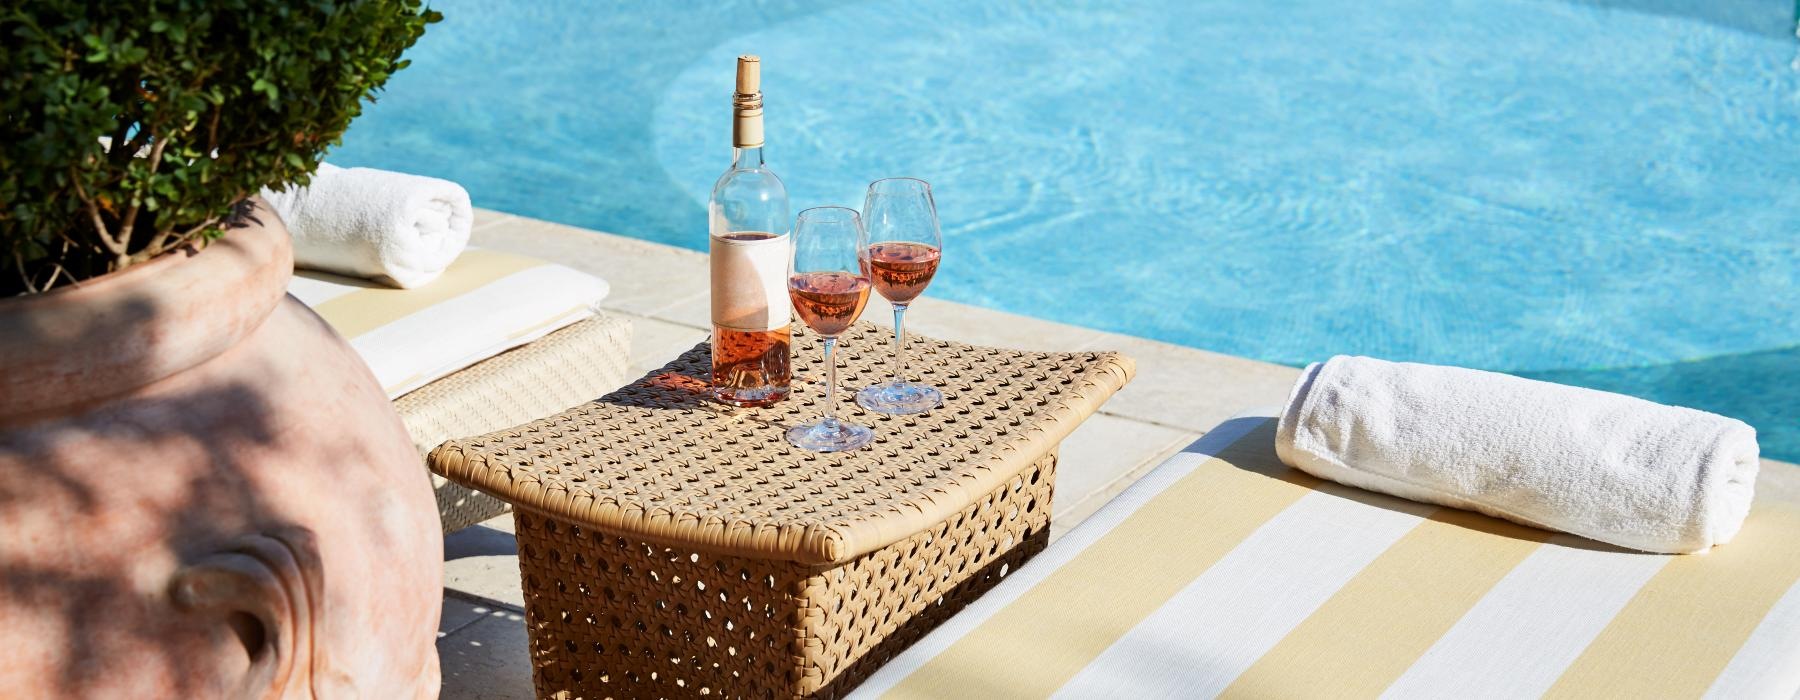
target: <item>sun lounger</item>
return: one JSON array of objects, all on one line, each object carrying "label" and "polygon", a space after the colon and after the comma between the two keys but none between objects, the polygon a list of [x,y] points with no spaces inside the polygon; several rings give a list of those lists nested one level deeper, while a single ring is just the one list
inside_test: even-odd
[{"label": "sun lounger", "polygon": [[1800,469],[1766,465],[1750,517],[1734,541],[1699,555],[1646,555],[1456,510],[1423,505],[1319,480],[1280,464],[1273,452],[1274,419],[1231,420],[1151,473],[1109,505],[872,676],[857,693],[885,697],[1370,697],[1795,697],[1800,680]]}]

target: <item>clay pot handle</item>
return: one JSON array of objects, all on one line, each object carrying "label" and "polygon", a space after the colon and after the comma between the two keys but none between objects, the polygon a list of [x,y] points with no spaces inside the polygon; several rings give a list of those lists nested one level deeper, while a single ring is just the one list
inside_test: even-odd
[{"label": "clay pot handle", "polygon": [[251,664],[237,684],[235,697],[279,697],[290,683],[309,684],[315,601],[319,600],[317,555],[310,532],[289,528],[280,532],[247,534],[234,541],[229,549],[209,555],[177,572],[170,582],[169,593],[174,605],[184,612],[216,619],[218,623],[228,625],[244,645]]}]

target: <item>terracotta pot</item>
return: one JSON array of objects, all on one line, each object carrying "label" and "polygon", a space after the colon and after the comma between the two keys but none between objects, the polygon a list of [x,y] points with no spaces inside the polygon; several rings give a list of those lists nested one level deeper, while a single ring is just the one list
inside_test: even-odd
[{"label": "terracotta pot", "polygon": [[442,541],[427,475],[391,404],[356,354],[322,320],[284,292],[293,267],[289,239],[278,218],[259,203],[255,220],[199,251],[185,250],[104,278],[34,296],[0,299],[0,657],[0,697],[430,697],[440,688],[434,635],[440,611]]}]

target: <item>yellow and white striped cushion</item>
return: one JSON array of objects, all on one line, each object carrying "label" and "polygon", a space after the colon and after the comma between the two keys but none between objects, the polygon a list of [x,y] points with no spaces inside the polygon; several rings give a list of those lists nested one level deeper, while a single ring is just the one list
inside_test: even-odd
[{"label": "yellow and white striped cushion", "polygon": [[1763,469],[1756,505],[1737,539],[1706,554],[1677,556],[1636,553],[1455,510],[1418,504],[1319,480],[1281,465],[1273,452],[1273,418],[1232,420],[1174,458],[870,678],[857,692],[866,697],[1397,697],[1402,698],[1795,697],[1800,678],[1800,470],[1772,465]]},{"label": "yellow and white striped cushion", "polygon": [[608,293],[608,284],[600,278],[539,259],[471,247],[436,280],[416,289],[393,289],[364,281],[311,271],[297,271],[288,291],[326,320],[360,353],[390,397],[397,397],[437,379],[593,315],[595,305]]}]

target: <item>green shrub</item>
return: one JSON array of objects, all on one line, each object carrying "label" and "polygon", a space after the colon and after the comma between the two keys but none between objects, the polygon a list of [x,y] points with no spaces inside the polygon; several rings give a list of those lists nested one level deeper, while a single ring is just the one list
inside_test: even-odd
[{"label": "green shrub", "polygon": [[399,58],[440,15],[415,0],[153,0],[126,4],[97,0],[10,0],[0,12],[0,130],[0,286],[0,297],[33,292],[119,270],[185,244],[217,236],[240,203],[266,184],[307,181],[325,148],[335,145],[368,98],[407,63]]}]

